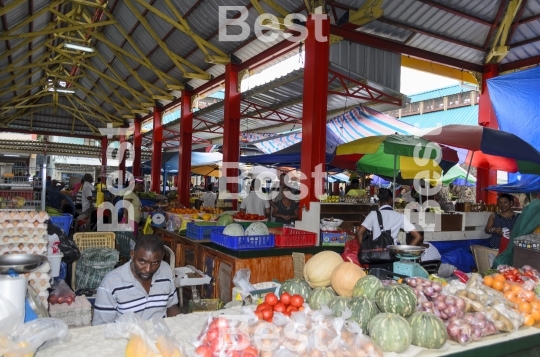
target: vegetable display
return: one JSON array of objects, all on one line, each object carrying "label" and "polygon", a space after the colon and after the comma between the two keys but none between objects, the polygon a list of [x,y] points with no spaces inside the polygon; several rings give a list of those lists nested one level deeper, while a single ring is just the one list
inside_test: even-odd
[{"label": "vegetable display", "polygon": [[375,300],[378,307],[382,312],[397,314],[404,317],[407,317],[415,311],[417,303],[417,299],[415,293],[409,286],[403,285],[395,285],[393,286],[383,287],[376,292],[375,296]]},{"label": "vegetable display", "polygon": [[413,345],[430,349],[440,349],[448,339],[447,329],[442,320],[435,315],[424,312],[414,312],[408,319],[412,332],[412,343]]},{"label": "vegetable display", "polygon": [[412,339],[412,333],[411,328],[406,319],[399,315],[391,313],[382,313],[375,316],[368,325],[369,336],[386,352],[393,352],[400,353],[406,350],[411,345]]},{"label": "vegetable display", "polygon": [[376,304],[376,303],[364,296],[358,296],[360,297],[355,297],[349,302],[348,306],[352,313],[351,319],[358,323],[362,330],[367,332],[367,327],[370,321],[380,312]]},{"label": "vegetable display", "polygon": [[337,296],[333,298],[329,302],[328,306],[332,311],[334,316],[339,317],[341,317],[343,312],[348,306],[348,305],[351,300],[351,298],[342,296]]},{"label": "vegetable display", "polygon": [[354,287],[353,292],[353,297],[364,296],[370,299],[374,299],[376,291],[383,287],[383,283],[376,277],[372,275],[366,275],[358,280]]},{"label": "vegetable display", "polygon": [[312,309],[317,310],[321,308],[321,305],[328,305],[331,299],[335,297],[336,293],[330,288],[326,287],[319,287],[312,290],[308,299],[308,304]]},{"label": "vegetable display", "polygon": [[284,282],[281,286],[280,292],[287,292],[293,295],[297,294],[302,296],[306,300],[308,299],[312,289],[310,287],[305,280],[297,279],[289,279]]},{"label": "vegetable display", "polygon": [[303,272],[304,278],[310,287],[314,288],[319,287],[327,287],[331,285],[331,279],[332,273],[336,267],[343,263],[343,260],[338,253],[331,251],[322,251],[311,257],[305,264]]},{"label": "vegetable display", "polygon": [[337,294],[341,296],[352,297],[353,295],[354,288],[358,280],[367,274],[358,266],[352,263],[348,262],[343,262],[333,270],[331,278],[331,283],[332,287]]}]

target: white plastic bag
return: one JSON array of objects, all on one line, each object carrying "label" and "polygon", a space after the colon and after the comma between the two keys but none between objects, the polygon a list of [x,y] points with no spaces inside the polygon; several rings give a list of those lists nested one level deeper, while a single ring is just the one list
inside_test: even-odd
[{"label": "white plastic bag", "polygon": [[242,290],[243,291],[248,292],[256,290],[254,286],[250,283],[250,275],[251,273],[249,269],[241,269],[236,272],[236,273],[233,279],[233,282],[234,286]]},{"label": "white plastic bag", "polygon": [[40,318],[21,325],[13,331],[10,335],[6,334],[0,334],[0,355],[8,355],[11,357],[23,357],[34,354],[38,349],[47,347],[54,344],[66,341],[69,337],[69,328],[63,321],[53,318]]},{"label": "white plastic bag", "polygon": [[144,320],[132,312],[128,312],[120,317],[116,323],[111,323],[107,324],[104,331],[104,335],[106,338],[117,339],[128,339],[128,343],[126,347],[125,354],[127,356],[134,355],[135,350],[138,356],[151,356],[159,353],[159,352],[155,343],[146,330],[146,326]]}]

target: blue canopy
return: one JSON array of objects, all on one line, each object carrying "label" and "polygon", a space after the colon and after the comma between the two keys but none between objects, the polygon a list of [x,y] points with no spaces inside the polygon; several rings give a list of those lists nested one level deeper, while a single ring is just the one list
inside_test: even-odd
[{"label": "blue canopy", "polygon": [[498,192],[511,193],[540,193],[540,176],[534,175],[509,174],[509,183],[501,185],[496,185],[490,186],[485,189]]},{"label": "blue canopy", "polygon": [[[213,153],[191,152],[191,166],[199,166],[215,164],[222,160],[222,153]],[[179,156],[178,152],[166,152],[162,154],[162,173],[165,169],[168,173],[178,173],[178,164]],[[149,160],[142,163],[141,168],[144,174],[150,174],[151,170],[152,161]],[[127,170],[131,172],[131,167]]]}]

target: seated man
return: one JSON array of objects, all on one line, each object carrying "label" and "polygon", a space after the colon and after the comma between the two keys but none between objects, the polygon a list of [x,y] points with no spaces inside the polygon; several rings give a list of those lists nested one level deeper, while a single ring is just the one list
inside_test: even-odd
[{"label": "seated man", "polygon": [[92,325],[97,325],[115,322],[119,316],[129,311],[136,313],[145,320],[151,320],[154,316],[163,317],[172,317],[180,313],[174,280],[170,266],[163,259],[165,251],[163,242],[157,235],[142,235],[138,239],[133,250],[131,250],[131,260],[107,274],[102,281],[97,291],[93,321]]}]

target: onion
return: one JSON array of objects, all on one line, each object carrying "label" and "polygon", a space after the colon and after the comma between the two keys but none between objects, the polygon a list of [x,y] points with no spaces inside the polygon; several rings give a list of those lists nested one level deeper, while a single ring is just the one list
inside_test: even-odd
[{"label": "onion", "polygon": [[437,309],[441,311],[446,309],[447,305],[443,302],[442,301],[438,301],[435,306]]},{"label": "onion", "polygon": [[476,319],[481,320],[485,320],[485,315],[481,312],[476,312],[474,315]]},{"label": "onion", "polygon": [[522,268],[522,270],[526,272],[527,271],[531,271],[534,269],[529,265],[524,265]]},{"label": "onion", "polygon": [[441,318],[441,314],[439,310],[436,309],[432,311],[433,314],[438,317]]},{"label": "onion", "polygon": [[432,287],[435,292],[437,292],[437,293],[442,291],[442,286],[439,284],[433,284]]},{"label": "onion", "polygon": [[434,292],[434,291],[433,287],[429,286],[424,289],[424,294],[427,296],[433,296]]},{"label": "onion", "polygon": [[481,329],[479,328],[475,328],[473,334],[473,339],[476,340],[480,339],[483,335],[483,333]]},{"label": "onion", "polygon": [[411,279],[407,279],[407,284],[412,287],[413,287],[413,288],[417,286],[417,282],[415,278],[409,278]]},{"label": "onion", "polygon": [[449,336],[453,337],[457,337],[459,335],[460,331],[460,327],[454,324],[449,324],[447,327],[447,331],[449,335]]},{"label": "onion", "polygon": [[465,334],[460,334],[457,338],[457,342],[459,342],[461,344],[467,344],[470,340],[470,339],[469,335]]},{"label": "onion", "polygon": [[424,307],[430,308],[434,305],[431,302],[427,301],[423,302],[422,301],[421,306]]},{"label": "onion", "polygon": [[487,324],[488,323],[484,320],[478,320],[477,322],[476,320],[475,326],[481,329],[485,329]]},{"label": "onion", "polygon": [[457,308],[454,306],[450,305],[450,307],[449,305],[445,311],[448,316],[452,317],[457,315]]},{"label": "onion", "polygon": [[450,317],[445,313],[443,312],[445,311],[440,311],[440,315],[439,317],[444,320],[446,320]]},{"label": "onion", "polygon": [[465,314],[463,317],[464,320],[470,323],[473,323],[475,320],[474,314]]},{"label": "onion", "polygon": [[455,305],[455,301],[451,296],[447,296],[444,300],[445,304],[448,305]]},{"label": "onion", "polygon": [[466,306],[466,305],[465,301],[461,298],[457,298],[456,301],[456,306],[458,309],[459,310],[464,311]]}]

